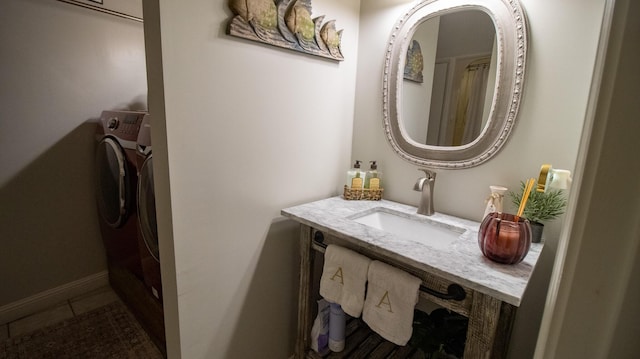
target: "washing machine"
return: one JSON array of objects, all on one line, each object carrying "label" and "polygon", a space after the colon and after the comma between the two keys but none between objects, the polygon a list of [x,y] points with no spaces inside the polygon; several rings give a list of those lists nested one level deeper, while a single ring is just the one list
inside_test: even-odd
[{"label": "washing machine", "polygon": [[136,148],[138,133],[145,115],[145,112],[121,111],[103,111],[95,133],[98,141],[96,152],[97,190],[96,194],[102,237],[106,251],[109,270],[123,270],[131,273],[142,281],[143,273],[138,241],[138,225],[136,200],[137,178],[137,152]]},{"label": "washing machine", "polygon": [[[147,257],[148,250],[141,251],[141,234],[148,232],[157,233],[155,225],[155,203],[153,195],[153,177],[147,176],[152,168],[146,157],[150,156],[150,146],[138,145],[138,134],[147,130],[148,117],[146,112],[130,111],[103,111],[97,129],[98,146],[96,151],[97,173],[97,201],[103,239],[106,249],[110,284],[162,352],[166,354],[163,308],[162,303],[159,299],[161,291],[157,285],[158,296],[153,296],[146,282],[155,283],[150,273],[156,273],[156,269],[151,269]],[[156,260],[158,281],[159,284],[159,264]],[[143,201],[139,207],[137,200]],[[142,158],[142,154],[149,155]],[[139,220],[142,215],[143,221]]]},{"label": "washing machine", "polygon": [[162,293],[160,263],[155,200],[155,194],[153,178],[153,158],[151,142],[151,115],[146,115],[143,120],[141,126],[137,139],[137,162],[138,176],[137,197],[138,223],[139,234],[138,238],[144,282],[151,292],[153,296],[162,301]]}]

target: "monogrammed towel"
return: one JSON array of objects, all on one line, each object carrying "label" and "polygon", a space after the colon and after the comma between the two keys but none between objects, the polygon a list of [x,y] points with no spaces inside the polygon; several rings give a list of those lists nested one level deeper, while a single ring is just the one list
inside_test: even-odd
[{"label": "monogrammed towel", "polygon": [[345,313],[353,317],[360,317],[364,304],[365,288],[369,266],[371,260],[366,257],[348,249],[334,245],[328,245],[325,254],[323,271],[320,282],[320,295],[330,302],[340,304]]},{"label": "monogrammed towel", "polygon": [[421,283],[420,279],[401,270],[379,261],[373,261],[369,267],[367,293],[363,313],[363,320],[373,330],[386,339],[398,345],[406,345],[412,334],[412,329],[414,309],[418,301],[418,292]]}]

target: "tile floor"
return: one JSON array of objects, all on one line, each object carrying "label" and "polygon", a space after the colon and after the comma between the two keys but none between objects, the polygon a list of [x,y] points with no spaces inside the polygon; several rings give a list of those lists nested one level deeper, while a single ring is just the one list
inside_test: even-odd
[{"label": "tile floor", "polygon": [[63,302],[49,309],[35,313],[8,323],[0,324],[0,340],[4,340],[44,327],[89,311],[100,307],[118,300],[120,300],[116,293],[109,287],[104,287],[98,289]]}]

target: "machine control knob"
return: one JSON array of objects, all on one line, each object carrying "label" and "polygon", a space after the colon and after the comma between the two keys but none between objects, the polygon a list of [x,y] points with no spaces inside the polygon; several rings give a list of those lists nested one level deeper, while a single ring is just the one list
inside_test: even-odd
[{"label": "machine control knob", "polygon": [[114,130],[118,127],[119,123],[118,118],[114,117],[112,118],[111,118],[107,121],[107,125],[108,129],[113,130]]}]

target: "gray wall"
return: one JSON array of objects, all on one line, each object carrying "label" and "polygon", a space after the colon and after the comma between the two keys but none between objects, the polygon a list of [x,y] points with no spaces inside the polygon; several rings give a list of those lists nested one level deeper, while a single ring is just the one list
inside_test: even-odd
[{"label": "gray wall", "polygon": [[103,109],[146,108],[146,80],[143,29],[141,23],[114,17],[51,0],[3,0],[0,4],[0,240],[0,306],[105,270],[106,260],[98,226],[94,195],[93,174],[95,120]]}]

